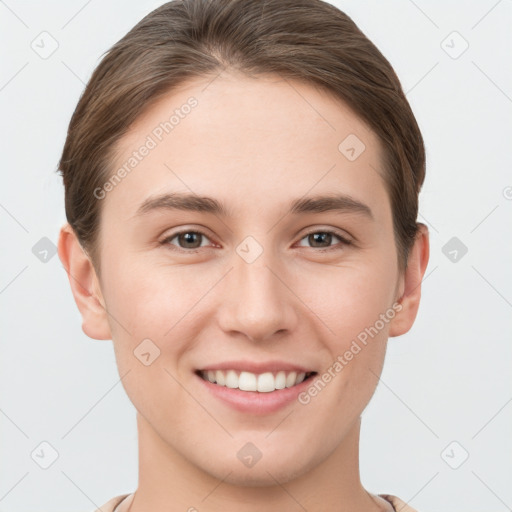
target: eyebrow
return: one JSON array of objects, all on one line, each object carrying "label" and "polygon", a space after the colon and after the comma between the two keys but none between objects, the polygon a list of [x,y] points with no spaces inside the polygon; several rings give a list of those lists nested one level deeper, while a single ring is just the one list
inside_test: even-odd
[{"label": "eyebrow", "polygon": [[[149,197],[141,204],[136,213],[135,217],[144,215],[152,211],[167,210],[178,210],[211,213],[223,217],[229,217],[229,212],[225,205],[214,198],[185,193],[166,193]],[[374,220],[374,216],[369,206],[348,195],[338,194],[322,195],[297,199],[291,202],[289,212],[296,215],[307,213],[320,213],[333,211],[343,213],[353,213],[360,214]]]}]

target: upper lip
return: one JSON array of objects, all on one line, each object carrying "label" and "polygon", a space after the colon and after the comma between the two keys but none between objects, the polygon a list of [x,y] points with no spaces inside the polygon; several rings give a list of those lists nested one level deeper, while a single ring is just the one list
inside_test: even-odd
[{"label": "upper lip", "polygon": [[313,372],[316,370],[299,365],[278,360],[264,362],[244,361],[239,360],[237,361],[226,361],[212,364],[199,368],[200,371],[227,370],[246,371],[251,373],[258,374],[269,372],[288,371],[288,372],[295,371],[299,373],[303,373]]}]

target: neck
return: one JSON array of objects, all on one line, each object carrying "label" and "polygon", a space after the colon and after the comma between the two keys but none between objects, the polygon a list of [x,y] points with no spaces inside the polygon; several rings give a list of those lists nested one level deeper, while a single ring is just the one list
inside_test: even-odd
[{"label": "neck", "polygon": [[139,436],[139,485],[130,505],[130,512],[181,510],[193,512],[229,512],[243,510],[249,512],[261,511],[272,512],[294,509],[312,512],[363,512],[393,510],[383,499],[367,492],[361,485],[359,471],[359,449],[360,417],[354,424],[337,448],[326,458],[309,471],[287,481],[270,478],[268,484],[255,487],[231,483],[228,475],[219,479],[187,460],[174,448],[164,441],[144,418],[137,414],[137,421]]}]

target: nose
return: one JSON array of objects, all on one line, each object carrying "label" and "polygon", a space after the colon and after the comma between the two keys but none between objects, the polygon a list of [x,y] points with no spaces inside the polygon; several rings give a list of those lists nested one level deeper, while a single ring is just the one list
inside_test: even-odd
[{"label": "nose", "polygon": [[218,310],[218,316],[220,327],[230,336],[242,335],[254,342],[261,342],[283,336],[294,331],[298,319],[297,306],[300,302],[294,294],[282,267],[264,251],[256,261],[248,263],[235,254],[234,261],[234,267],[225,278],[222,291],[222,304]]}]

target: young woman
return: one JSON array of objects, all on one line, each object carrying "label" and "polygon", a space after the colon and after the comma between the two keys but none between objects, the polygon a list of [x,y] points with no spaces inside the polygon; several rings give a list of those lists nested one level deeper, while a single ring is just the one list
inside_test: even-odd
[{"label": "young woman", "polygon": [[383,366],[388,338],[408,332],[416,318],[429,251],[427,228],[417,222],[418,196],[426,173],[423,139],[398,79],[390,64],[347,15],[322,0],[175,0],[153,11],[110,49],[93,74],[72,117],[59,168],[64,179],[67,223],[61,230],[58,249],[88,336],[95,339],[112,339],[122,383],[137,412],[139,444],[139,483],[135,492],[115,497],[101,507],[102,512],[219,511],[290,511],[327,512],[414,511],[394,495],[370,493],[361,485],[358,458],[361,414],[374,393]]}]

